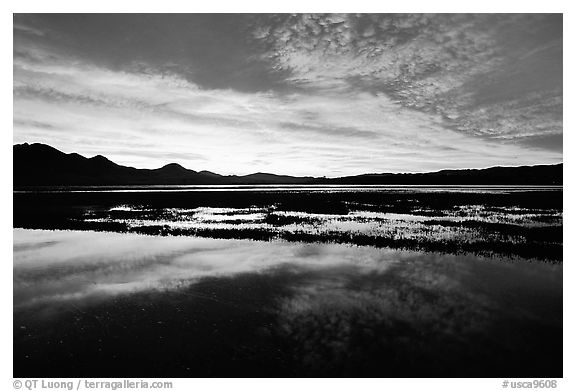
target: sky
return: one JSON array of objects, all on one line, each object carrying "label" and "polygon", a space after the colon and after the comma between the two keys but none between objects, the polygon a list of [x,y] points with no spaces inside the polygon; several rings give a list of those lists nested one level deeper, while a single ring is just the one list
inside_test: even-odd
[{"label": "sky", "polygon": [[294,175],[337,176],[382,172],[421,172],[449,169],[562,163],[562,70],[562,14],[86,14],[15,14],[13,22],[13,143],[42,142],[68,153],[76,152],[88,157],[102,154],[116,163],[141,168],[157,168],[174,161],[189,169],[239,175],[260,172]]}]

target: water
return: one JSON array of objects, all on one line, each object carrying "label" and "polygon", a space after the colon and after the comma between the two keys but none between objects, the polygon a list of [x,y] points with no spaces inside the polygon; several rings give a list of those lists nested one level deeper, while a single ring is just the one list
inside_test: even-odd
[{"label": "water", "polygon": [[77,376],[92,377],[327,376],[406,377],[562,377],[562,240],[563,218],[561,189],[532,187],[364,187],[241,186],[235,187],[159,187],[95,189],[84,188],[28,190],[14,193],[14,375],[18,377]]},{"label": "water", "polygon": [[308,187],[304,190],[295,186],[221,186],[186,186],[162,188],[146,186],[104,190],[76,189],[44,190],[37,192],[14,193],[14,227],[30,228],[71,229],[138,233],[154,235],[176,235],[234,239],[283,240],[298,242],[331,242],[454,253],[467,252],[484,255],[513,256],[558,262],[562,260],[562,191],[556,188],[467,186],[459,187],[338,186]]},{"label": "water", "polygon": [[562,265],[489,258],[470,255],[453,255],[344,245],[150,236],[116,233],[14,229],[14,289],[15,375],[90,376],[317,376],[520,376],[537,372],[547,376],[561,375],[562,317]]},{"label": "water", "polygon": [[39,192],[56,193],[113,192],[215,192],[294,192],[380,192],[384,191],[399,192],[443,192],[502,193],[520,191],[562,191],[563,186],[545,185],[281,185],[268,184],[264,185],[131,185],[87,186],[67,186],[21,187],[14,193],[35,193]]}]

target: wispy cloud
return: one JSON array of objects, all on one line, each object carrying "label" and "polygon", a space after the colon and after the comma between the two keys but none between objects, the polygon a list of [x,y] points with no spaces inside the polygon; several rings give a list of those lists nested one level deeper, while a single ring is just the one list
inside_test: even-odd
[{"label": "wispy cloud", "polygon": [[[226,174],[243,174],[260,171],[299,175],[338,175],[391,171],[427,171],[435,169],[549,163],[562,160],[553,136],[562,133],[562,99],[557,87],[525,93],[513,81],[515,92],[501,101],[494,100],[498,91],[491,87],[482,89],[478,79],[505,62],[491,33],[481,31],[480,24],[487,20],[466,16],[432,16],[406,15],[393,17],[336,15],[295,17],[257,16],[250,38],[266,48],[253,55],[263,56],[293,89],[267,89],[256,91],[209,87],[177,67],[172,70],[150,64],[122,67],[105,66],[41,40],[31,40],[28,34],[15,45],[14,70],[14,142],[44,142],[68,152],[74,151],[87,155],[102,154],[121,164],[154,168],[173,161],[196,170],[205,169]],[[552,148],[535,148],[522,141],[548,137]],[[507,23],[507,18],[494,18],[495,28]],[[549,50],[542,46],[527,58]]]},{"label": "wispy cloud", "polygon": [[44,36],[44,31],[38,29],[31,26],[15,22],[13,25],[13,29],[26,34],[30,34],[40,36]]}]

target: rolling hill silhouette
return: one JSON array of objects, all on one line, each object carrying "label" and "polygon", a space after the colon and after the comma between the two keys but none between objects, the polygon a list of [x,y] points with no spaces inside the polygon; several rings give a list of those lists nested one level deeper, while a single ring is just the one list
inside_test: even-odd
[{"label": "rolling hill silhouette", "polygon": [[13,145],[14,186],[96,185],[197,185],[220,184],[236,185],[241,184],[395,184],[418,185],[464,185],[468,184],[489,185],[562,185],[563,164],[513,167],[495,167],[483,169],[444,170],[430,173],[400,174],[391,173],[371,174],[333,178],[298,177],[265,173],[256,173],[243,176],[230,175],[226,176],[208,171],[196,171],[187,169],[176,163],[171,163],[157,169],[140,169],[119,165],[100,155],[88,158],[75,153],[66,154],[48,145],[37,143],[31,144],[26,143]]}]

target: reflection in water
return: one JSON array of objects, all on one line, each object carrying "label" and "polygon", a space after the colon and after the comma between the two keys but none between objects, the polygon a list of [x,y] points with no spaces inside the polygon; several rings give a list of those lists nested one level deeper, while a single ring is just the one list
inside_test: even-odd
[{"label": "reflection in water", "polygon": [[234,239],[281,239],[293,241],[332,242],[425,250],[464,251],[485,255],[491,254],[557,261],[561,260],[561,244],[562,210],[523,208],[515,206],[498,207],[475,204],[459,205],[444,209],[429,209],[415,202],[403,213],[366,210],[371,206],[348,202],[332,206],[331,213],[304,211],[280,210],[277,205],[241,208],[204,207],[190,208],[157,208],[122,204],[109,208],[87,208],[82,217],[72,222],[80,228],[97,229],[150,234],[214,237]]},{"label": "reflection in water", "polygon": [[561,189],[514,187],[433,187],[327,187],[322,191],[297,191],[289,185],[283,190],[274,186],[239,187],[233,194],[207,187],[193,188],[198,191],[185,191],[188,187],[175,187],[183,191],[167,192],[155,191],[165,188],[147,187],[96,189],[86,188],[77,193],[64,188],[53,194],[49,189],[14,194],[14,228],[83,230],[156,235],[190,236],[227,239],[283,240],[293,242],[343,243],[384,248],[447,252],[453,254],[469,253],[486,256],[527,258],[562,263],[562,231],[563,217]]},{"label": "reflection in water", "polygon": [[286,264],[296,265],[312,269],[317,267],[328,268],[344,264],[369,272],[383,271],[391,262],[407,257],[393,250],[380,250],[340,245],[296,244],[281,242],[269,243],[265,242],[178,237],[164,237],[111,233],[100,233],[77,231],[47,231],[14,229],[14,303],[16,307],[35,303],[74,299],[80,300],[92,296],[128,293],[146,290],[176,289],[204,277],[220,277],[249,272],[263,272],[275,266]]},{"label": "reflection in water", "polygon": [[350,192],[371,192],[394,191],[415,192],[419,191],[426,192],[431,192],[435,191],[446,192],[496,193],[550,190],[555,191],[561,191],[563,186],[529,185],[324,185],[278,185],[271,184],[267,185],[133,185],[99,186],[45,186],[40,189],[35,187],[31,189],[16,190],[17,193],[38,192],[68,193],[85,192],[173,192],[214,191],[230,192],[235,191],[247,191],[260,192],[264,191],[283,192],[320,192],[324,193],[349,191]]},{"label": "reflection in water", "polygon": [[101,376],[122,373],[126,376],[424,376],[561,376],[562,331],[562,265],[512,260],[381,249],[344,245],[146,236],[131,234],[14,229],[14,309],[15,375],[39,375],[50,368],[52,375]]}]

